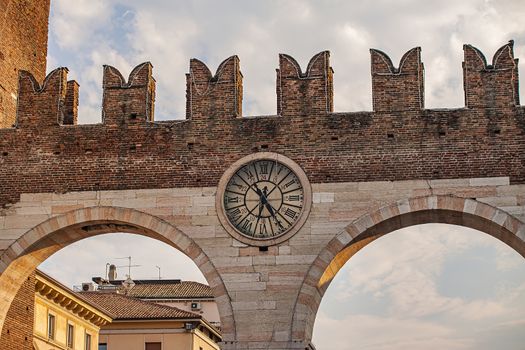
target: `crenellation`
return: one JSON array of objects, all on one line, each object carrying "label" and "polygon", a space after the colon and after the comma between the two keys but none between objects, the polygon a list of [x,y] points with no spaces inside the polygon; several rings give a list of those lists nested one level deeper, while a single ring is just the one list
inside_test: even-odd
[{"label": "crenellation", "polygon": [[103,84],[103,123],[107,125],[126,125],[153,121],[156,82],[152,74],[153,65],[149,62],[145,62],[135,67],[130,74],[127,83],[122,74],[115,67],[104,65]]},{"label": "crenellation", "polygon": [[297,61],[291,56],[284,54],[279,54],[279,69],[276,70],[277,76],[276,86],[277,104],[277,114],[281,116],[291,116],[295,115],[306,116],[313,114],[324,114],[333,112],[333,70],[330,64],[329,59],[330,55],[329,51],[323,51],[313,56],[308,65],[306,72],[303,73]]},{"label": "crenellation", "polygon": [[421,47],[416,47],[406,52],[400,60],[399,68],[394,67],[390,57],[380,50],[371,49],[372,94],[373,108],[374,112],[420,111],[424,108],[424,66],[421,60]]},{"label": "crenellation", "polygon": [[17,115],[17,127],[22,128],[37,128],[58,126],[64,112],[67,89],[67,68],[57,68],[48,74],[41,86],[32,74],[26,71],[20,71],[19,76],[19,85]]},{"label": "crenellation", "polygon": [[519,96],[518,59],[514,57],[513,47],[514,43],[512,40],[497,50],[493,57],[492,64],[489,65],[483,53],[478,49],[470,45],[464,45],[464,57],[463,68],[464,80],[465,106],[468,108],[480,109],[481,108],[512,108],[519,105]]},{"label": "crenellation", "polygon": [[[513,57],[513,41],[496,51],[492,64],[488,65],[482,53],[471,45],[465,45],[464,80],[466,107],[473,109],[485,108],[485,116],[490,117],[490,123],[487,127],[488,132],[494,135],[502,132],[497,114],[489,109],[502,108],[519,108],[517,59]],[[330,52],[324,51],[312,57],[304,73],[295,59],[288,55],[280,54],[276,88],[278,116],[313,116],[341,114],[355,118],[364,113],[333,113],[333,70],[329,63]],[[373,108],[374,112],[394,116],[401,112],[413,112],[425,115],[455,115],[459,108],[441,111],[424,109],[424,66],[421,60],[421,48],[417,47],[405,53],[396,69],[388,55],[376,49],[371,49],[371,63]],[[196,123],[200,120],[218,120],[239,119],[242,115],[242,77],[238,56],[232,56],[221,62],[214,76],[204,63],[196,59],[190,60],[190,71],[187,75],[187,102],[186,119]],[[118,69],[104,65],[103,92],[103,120],[105,125],[128,125],[154,121],[155,83],[151,63],[147,62],[136,66],[126,81]],[[60,95],[58,104],[52,97],[48,104],[57,106],[58,124],[63,125],[76,125],[78,117],[78,83],[70,80],[65,87],[59,86],[59,90],[66,90],[65,97]],[[27,113],[40,114],[48,112],[54,114],[48,118],[54,121],[56,109],[43,110],[36,105],[27,106],[22,95],[19,102],[21,126]],[[33,78],[29,78],[30,73],[21,71],[19,86],[21,95],[30,91],[29,85],[34,86],[34,92],[42,90]],[[170,127],[181,123],[159,122]],[[366,125],[357,120],[354,127]],[[39,100],[44,103],[44,94]],[[47,85],[48,76],[42,86]],[[67,69],[62,74],[67,75]]]},{"label": "crenellation", "polygon": [[208,67],[201,61],[195,58],[190,60],[190,72],[186,75],[187,85],[186,96],[187,100],[186,105],[186,118],[192,120],[238,118],[242,116],[242,102],[243,90],[242,81],[243,77],[240,68],[240,59],[236,56],[231,56],[223,61],[219,66],[214,77]]}]

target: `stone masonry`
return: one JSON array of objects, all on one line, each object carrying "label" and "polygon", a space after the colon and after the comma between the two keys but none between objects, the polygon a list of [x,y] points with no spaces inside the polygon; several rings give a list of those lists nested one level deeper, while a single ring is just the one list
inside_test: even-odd
[{"label": "stone masonry", "polygon": [[[333,113],[333,74],[327,50],[314,56],[304,73],[292,57],[280,54],[276,85],[277,116],[242,117],[242,77],[239,58],[234,55],[222,62],[214,76],[204,63],[192,58],[187,78],[186,120],[154,122],[155,82],[151,63],[139,64],[126,80],[115,67],[104,66],[102,124],[76,125],[79,85],[67,79],[67,68],[54,69],[43,81],[38,72],[19,71],[15,126],[0,129],[0,323],[5,331],[20,327],[7,311],[19,290],[37,265],[59,249],[85,237],[108,232],[132,232],[162,240],[190,257],[202,271],[217,298],[223,331],[223,349],[309,349],[316,312],[326,289],[339,269],[357,251],[380,236],[410,225],[434,222],[457,224],[477,229],[503,241],[525,257],[525,110],[518,102],[518,62],[514,56],[512,41],[498,49],[490,65],[480,51],[469,45],[464,45],[465,108],[432,110],[424,108],[424,70],[419,47],[406,52],[397,68],[383,51],[371,50],[373,112]],[[312,209],[305,224],[290,240],[268,247],[256,247],[239,242],[227,233],[217,217],[216,197],[218,182],[224,172],[237,160],[259,151],[278,153],[295,161],[305,172],[312,186]]]},{"label": "stone masonry", "polygon": [[[462,179],[332,183],[313,184],[313,205],[308,221],[293,238],[277,246],[270,246],[267,251],[238,242],[227,233],[217,219],[215,205],[216,187],[71,192],[23,194],[17,203],[4,210],[0,222],[0,236],[4,238],[2,248],[7,249],[2,257],[6,278],[17,281],[52,253],[77,240],[99,233],[120,231],[143,234],[164,241],[190,256],[199,267],[212,287],[218,302],[225,342],[224,349],[269,348],[285,349],[306,347],[311,338],[316,309],[332,277],[353,253],[381,235],[411,224],[434,222],[460,224],[481,230],[507,243],[521,254],[525,255],[525,185],[510,184],[509,177]],[[379,235],[357,234],[381,223],[388,224]],[[16,293],[16,287],[11,291],[2,283],[2,300],[9,298],[8,293]],[[398,216],[399,224],[388,223],[388,216]],[[444,215],[417,216],[430,210]],[[474,222],[468,220],[469,215],[476,216]],[[5,269],[7,264],[18,266]],[[381,217],[373,216],[379,210]]]}]

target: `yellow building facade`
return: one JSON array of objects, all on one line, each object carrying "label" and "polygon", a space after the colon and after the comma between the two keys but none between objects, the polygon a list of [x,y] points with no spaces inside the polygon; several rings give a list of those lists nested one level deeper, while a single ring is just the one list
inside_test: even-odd
[{"label": "yellow building facade", "polygon": [[35,274],[35,287],[33,341],[33,350],[219,350],[220,332],[201,315],[174,307],[153,303],[117,293],[89,292],[74,292],[38,269]]},{"label": "yellow building facade", "polygon": [[177,349],[200,350],[218,350],[217,338],[213,340],[209,333],[207,335],[204,330],[197,328],[186,331],[184,322],[162,321],[148,321],[144,322],[130,321],[122,321],[110,324],[104,327],[101,331],[99,340],[101,345],[99,349],[106,350],[162,350]]},{"label": "yellow building facade", "polygon": [[79,294],[72,291],[41,271],[36,270],[33,344],[34,350],[98,350],[100,327],[110,323],[112,319],[109,315],[93,305]]}]

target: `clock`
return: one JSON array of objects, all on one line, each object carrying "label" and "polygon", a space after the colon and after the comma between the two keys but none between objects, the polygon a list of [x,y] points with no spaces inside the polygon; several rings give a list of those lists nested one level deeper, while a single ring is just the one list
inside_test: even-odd
[{"label": "clock", "polygon": [[311,204],[311,187],[303,170],[293,161],[281,155],[268,152],[261,152],[246,157],[238,161],[228,169],[221,179],[217,195],[217,210],[221,223],[232,236],[245,243],[260,246],[265,246],[277,244],[286,240],[296,233],[306,220]]}]

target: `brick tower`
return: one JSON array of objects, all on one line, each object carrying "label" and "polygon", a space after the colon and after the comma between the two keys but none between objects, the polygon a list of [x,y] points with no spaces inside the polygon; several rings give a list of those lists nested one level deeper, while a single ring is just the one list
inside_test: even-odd
[{"label": "brick tower", "polygon": [[48,34],[48,21],[50,5],[50,0],[0,0],[0,128],[10,127],[15,123],[18,88],[18,70],[26,70],[32,73],[39,82],[45,78]]}]

